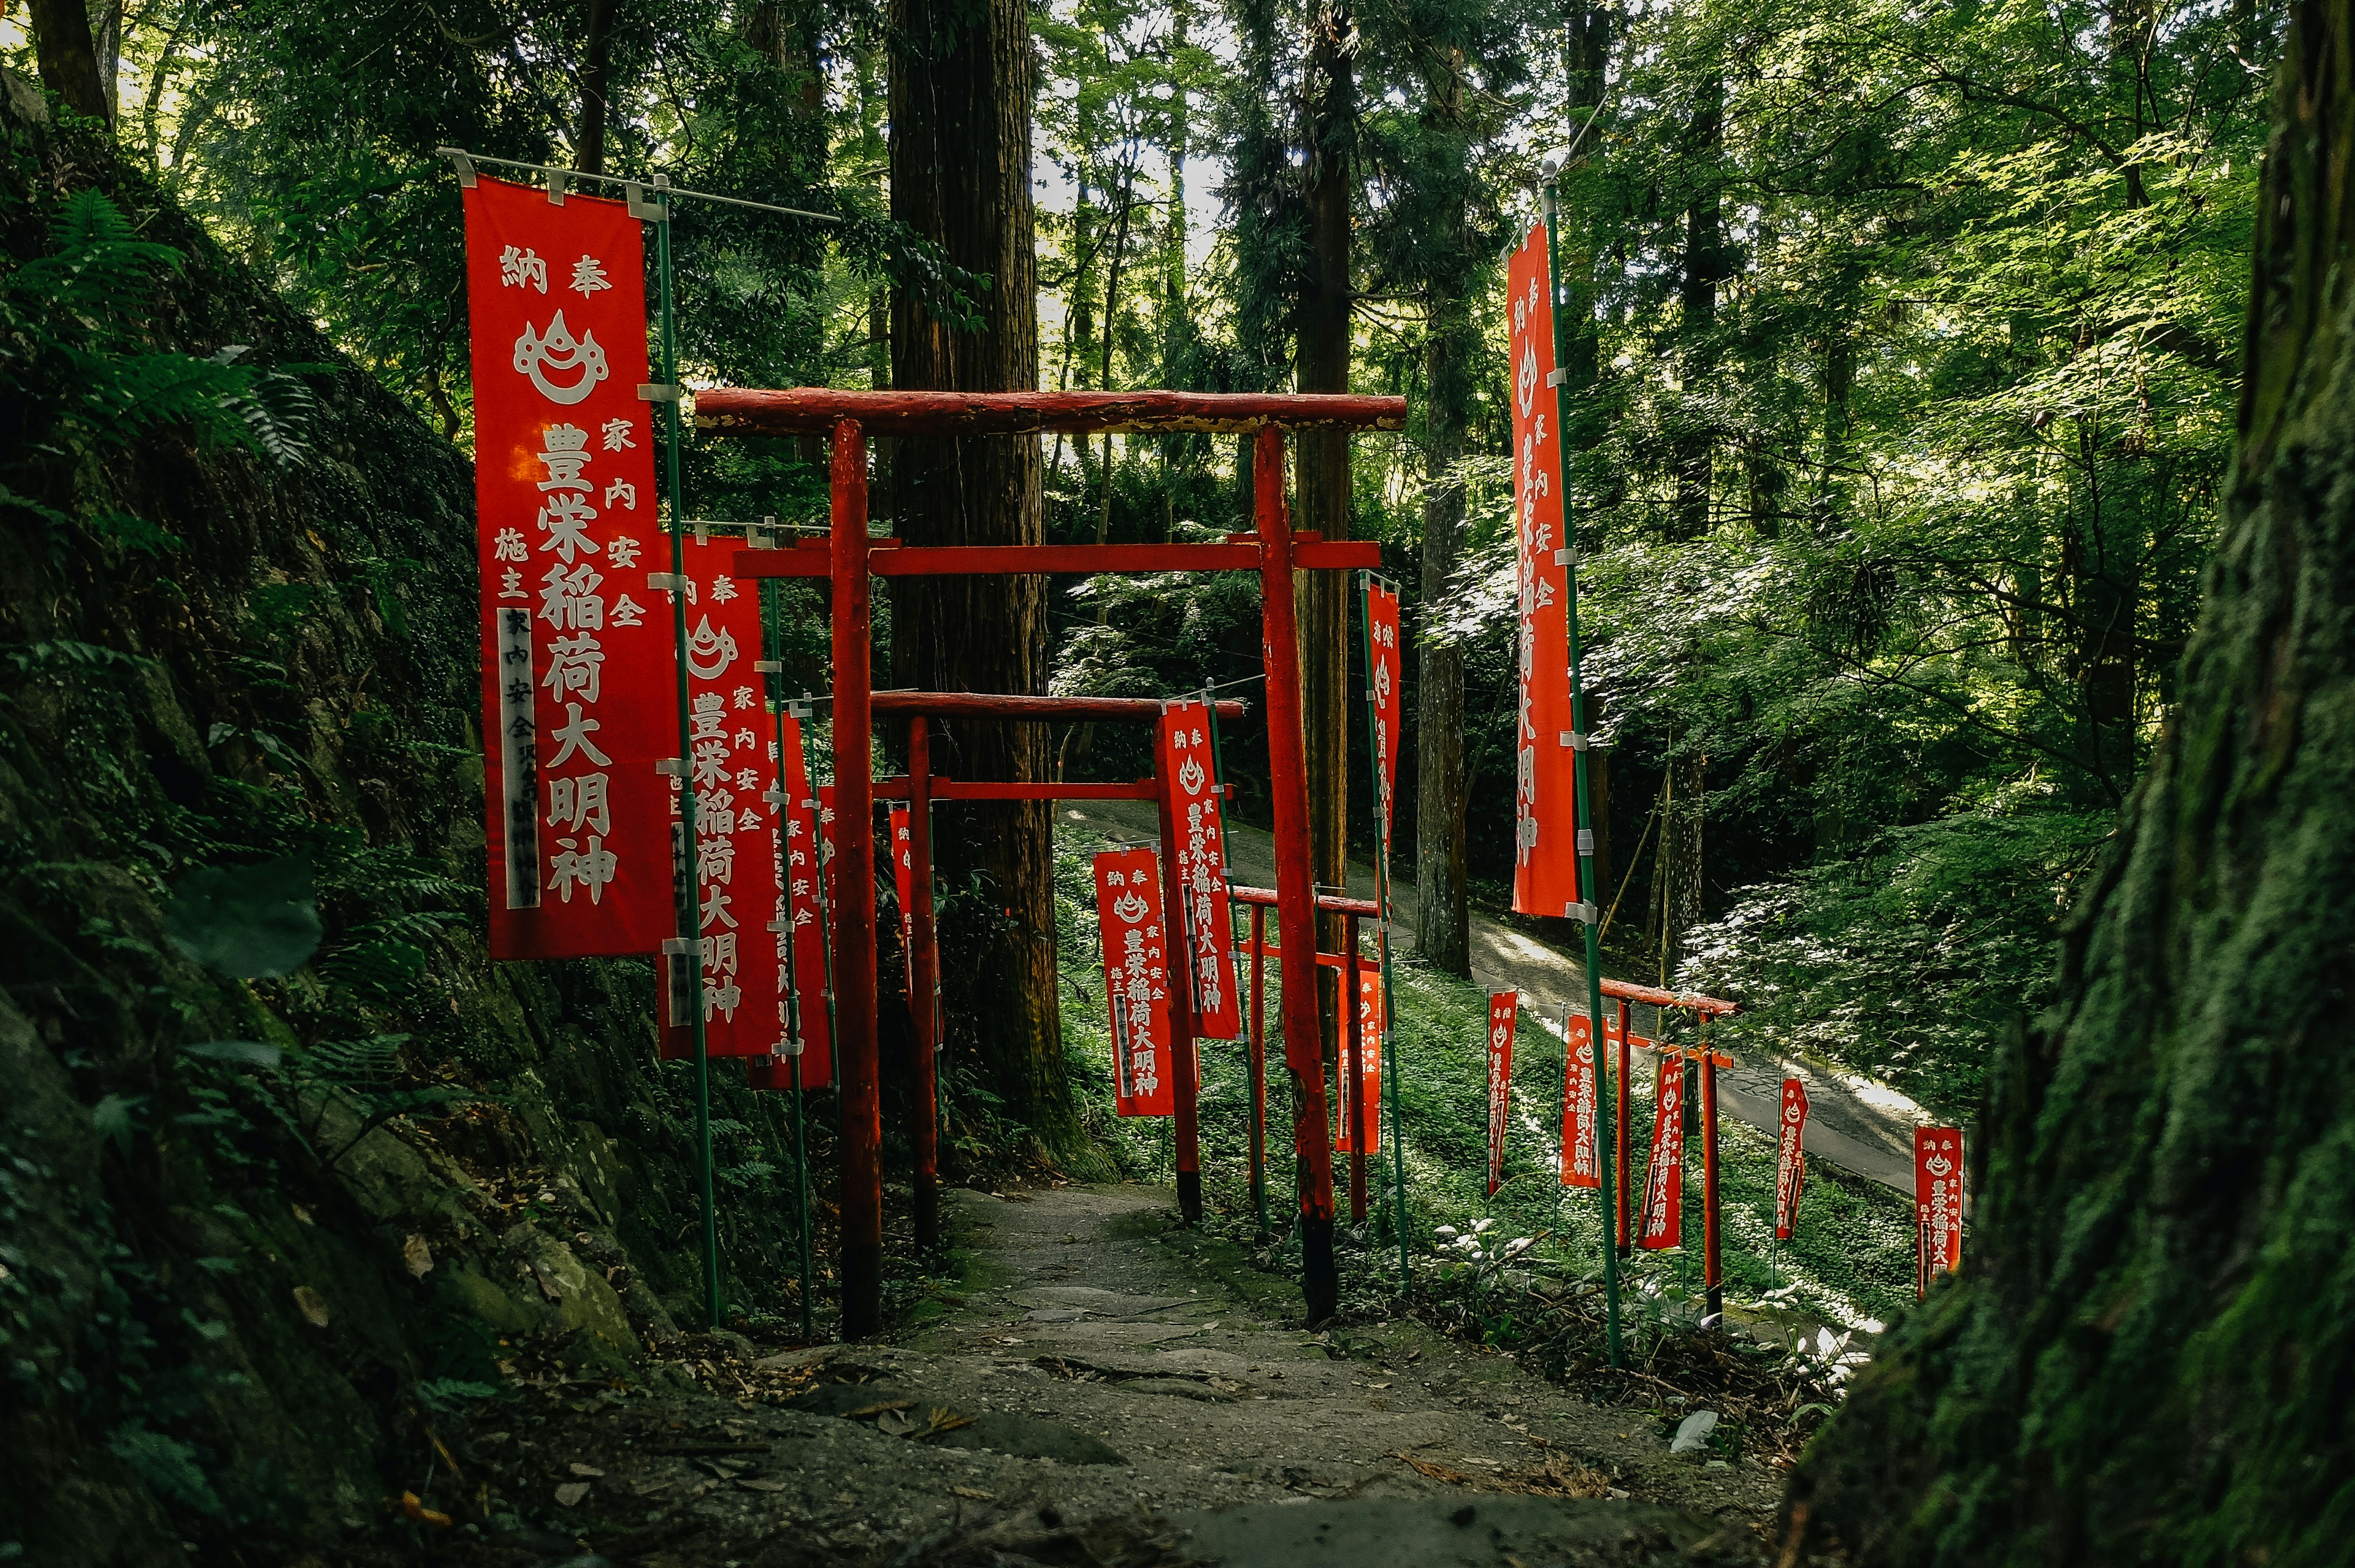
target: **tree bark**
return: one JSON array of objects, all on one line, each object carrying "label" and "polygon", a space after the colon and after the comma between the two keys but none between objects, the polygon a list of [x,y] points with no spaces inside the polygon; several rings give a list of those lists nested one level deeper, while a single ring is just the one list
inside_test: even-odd
[{"label": "tree bark", "polygon": [[1679,540],[1697,539],[1708,532],[1711,522],[1713,421],[1704,411],[1703,398],[1717,366],[1714,334],[1718,283],[1724,275],[1721,194],[1716,172],[1723,144],[1723,83],[1721,71],[1715,67],[1695,91],[1697,99],[1689,138],[1692,165],[1699,186],[1689,205],[1680,289],[1682,354],[1682,430],[1675,439],[1676,488],[1670,538]]},{"label": "tree bark", "polygon": [[2355,155],[2355,37],[2349,0],[2309,0],[2294,7],[2261,194],[2235,459],[2221,540],[2181,678],[2182,702],[2063,934],[2056,1001],[2000,1054],[1973,1162],[1977,1205],[1961,1275],[1897,1327],[1794,1477],[1784,1529],[1806,1545],[1841,1539],[1859,1561],[1895,1564],[2304,1563],[2340,1557],[2355,1432],[2344,1416],[2355,1329],[2346,1304],[2348,1212],[2355,1203],[2355,1080],[2339,1069],[2355,1036],[2341,982],[2355,862],[2345,795],[2355,768],[2355,298],[2337,283],[2355,263],[2355,204],[2342,171]]},{"label": "tree bark", "polygon": [[[1312,14],[1311,84],[1306,206],[1312,260],[1300,296],[1296,384],[1302,392],[1348,391],[1351,329],[1350,262],[1355,22],[1345,0],[1319,0]],[[1317,883],[1336,889],[1347,883],[1349,581],[1346,572],[1316,571],[1301,573],[1296,587],[1313,871]],[[1346,431],[1304,431],[1295,433],[1296,527],[1336,539],[1350,536],[1351,447]],[[1334,988],[1320,985],[1325,1056],[1337,1060],[1338,1015]],[[1339,916],[1319,916],[1319,950],[1337,953],[1341,937]]]},{"label": "tree bark", "polygon": [[576,155],[580,168],[589,173],[602,173],[604,165],[606,127],[610,113],[609,96],[612,34],[619,0],[587,0],[581,79],[582,98]]},{"label": "tree bark", "polygon": [[29,16],[38,72],[44,86],[58,97],[69,112],[111,123],[110,98],[101,79],[88,12],[82,0],[30,0]]},{"label": "tree bark", "polygon": [[[1430,308],[1426,350],[1425,464],[1432,483],[1423,498],[1420,594],[1425,624],[1445,599],[1460,550],[1466,500],[1462,484],[1442,478],[1464,453],[1479,344],[1467,286],[1476,266],[1469,224],[1468,153],[1462,129],[1464,63],[1461,50],[1449,50],[1429,77],[1425,133],[1465,156],[1437,158],[1439,187],[1431,217],[1443,240],[1431,250],[1434,263],[1424,282]],[[1421,959],[1442,971],[1469,979],[1464,728],[1464,658],[1460,645],[1423,640],[1418,656],[1415,947]]]},{"label": "tree bark", "polygon": [[[895,0],[890,20],[891,215],[994,283],[979,301],[981,330],[966,333],[939,321],[911,292],[893,293],[891,382],[901,389],[996,390],[1035,388],[1039,380],[1030,133],[1035,75],[1028,9],[1022,0]],[[1040,803],[939,807],[939,861],[949,877],[975,869],[987,890],[947,978],[950,1051],[969,1052],[1008,1119],[1022,1124],[1050,1155],[1071,1150],[1078,1132],[1063,1061],[1056,984],[1050,808]],[[945,577],[894,580],[892,666],[898,685],[1030,695],[1044,690],[1046,586],[1040,578]],[[1041,466],[1035,439],[984,438],[900,442],[894,458],[894,502],[900,537],[918,545],[1041,543]],[[1045,779],[1048,732],[1038,724],[957,722],[935,744],[940,770],[967,779]]]}]

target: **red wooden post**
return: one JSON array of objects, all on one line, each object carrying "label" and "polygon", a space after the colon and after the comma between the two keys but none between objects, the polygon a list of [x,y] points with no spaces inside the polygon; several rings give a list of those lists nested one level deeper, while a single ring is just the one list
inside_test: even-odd
[{"label": "red wooden post", "polygon": [[1700,1081],[1703,1152],[1703,1204],[1705,1317],[1722,1318],[1722,1273],[1721,1245],[1720,1175],[1715,1056],[1710,1050],[1704,1029]]},{"label": "red wooden post", "polygon": [[858,422],[845,418],[834,425],[831,473],[831,649],[835,680],[833,739],[836,826],[836,1022],[842,1141],[840,1182],[842,1333],[846,1339],[869,1337],[880,1331],[881,1195],[879,1099],[876,1009],[877,942],[874,889],[873,802],[870,760],[871,640],[865,437]]},{"label": "red wooden post", "polygon": [[1366,1102],[1362,1052],[1364,1045],[1358,926],[1358,916],[1344,915],[1344,961],[1342,979],[1347,990],[1348,1070],[1343,1089],[1349,1112],[1352,1136],[1349,1158],[1350,1207],[1353,1224],[1363,1223],[1367,1214]]},{"label": "red wooden post", "polygon": [[1166,777],[1156,791],[1161,845],[1164,952],[1167,956],[1171,1061],[1178,1193],[1182,1221],[1192,1224],[1202,1219],[1201,1180],[1199,1172],[1195,1029],[1197,1004],[1191,946],[1187,935],[1187,893],[1183,882],[1174,804]]},{"label": "red wooden post", "polygon": [[1264,906],[1251,905],[1250,922],[1251,947],[1250,1010],[1247,1042],[1251,1100],[1250,1147],[1252,1193],[1260,1231],[1266,1232],[1265,1159],[1266,1094],[1264,1015]]},{"label": "red wooden post", "polygon": [[1291,528],[1284,498],[1284,443],[1282,430],[1270,424],[1258,430],[1253,452],[1254,513],[1261,543],[1264,664],[1275,862],[1283,1017],[1288,1061],[1305,1052],[1311,1064],[1298,1072],[1296,1145],[1305,1163],[1300,1199],[1304,1296],[1309,1323],[1326,1322],[1337,1311],[1331,1149],[1316,1001],[1314,900]]},{"label": "red wooden post", "polygon": [[1618,1006],[1618,1041],[1616,1052],[1614,1179],[1616,1184],[1615,1227],[1615,1247],[1623,1257],[1631,1252],[1631,1193],[1629,1119],[1632,1019],[1630,1003],[1623,997]]},{"label": "red wooden post", "polygon": [[938,1015],[936,1003],[939,970],[932,884],[931,788],[928,720],[919,714],[909,722],[910,824],[911,876],[910,1004],[915,1073],[912,1136],[915,1168],[912,1202],[915,1240],[920,1252],[930,1253],[939,1247],[938,1149],[939,1116],[937,1083]]}]

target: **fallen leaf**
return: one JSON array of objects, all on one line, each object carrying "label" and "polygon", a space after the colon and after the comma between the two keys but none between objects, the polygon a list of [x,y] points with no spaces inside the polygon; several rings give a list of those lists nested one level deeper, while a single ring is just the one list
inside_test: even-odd
[{"label": "fallen leaf", "polygon": [[400,1499],[403,1515],[413,1521],[432,1525],[438,1528],[450,1528],[453,1523],[451,1517],[444,1513],[423,1507],[417,1494],[404,1491]]},{"label": "fallen leaf", "polygon": [[559,1486],[555,1490],[555,1498],[558,1503],[568,1508],[577,1506],[591,1491],[591,1484],[585,1481],[577,1481]]},{"label": "fallen leaf", "polygon": [[781,1493],[787,1489],[786,1484],[779,1481],[740,1477],[735,1483],[741,1488],[759,1493]]},{"label": "fallen leaf", "polygon": [[633,1484],[633,1495],[640,1497],[648,1496],[666,1488],[676,1483],[672,1480],[667,1479],[660,1481]]},{"label": "fallen leaf", "polygon": [[602,1478],[606,1473],[600,1468],[577,1462],[571,1462],[568,1467],[570,1473],[577,1477],[591,1478]]},{"label": "fallen leaf", "polygon": [[325,1298],[312,1286],[297,1286],[293,1292],[293,1298],[303,1317],[314,1327],[325,1328],[329,1320],[329,1312]]},{"label": "fallen leaf", "polygon": [[290,1203],[290,1209],[293,1215],[300,1222],[310,1225],[314,1222],[308,1211],[301,1204]]},{"label": "fallen leaf", "polygon": [[1435,1462],[1425,1460],[1405,1452],[1394,1452],[1391,1456],[1399,1458],[1419,1473],[1430,1478],[1455,1485],[1471,1485],[1475,1482],[1470,1476]]},{"label": "fallen leaf", "polygon": [[928,1437],[973,1424],[972,1418],[964,1416],[947,1407],[934,1407],[931,1413],[929,1423],[922,1435]]},{"label": "fallen leaf", "polygon": [[879,1431],[890,1435],[905,1435],[916,1430],[920,1421],[905,1410],[895,1409],[882,1412],[877,1423]]},{"label": "fallen leaf", "polygon": [[953,1487],[949,1489],[954,1496],[977,1500],[994,1500],[994,1494],[985,1490],[964,1487]]},{"label": "fallen leaf", "polygon": [[914,1402],[911,1400],[897,1401],[874,1403],[850,1412],[847,1418],[856,1419],[872,1415],[881,1415],[887,1413],[902,1411],[912,1407]]},{"label": "fallen leaf", "polygon": [[405,1264],[413,1277],[421,1278],[434,1267],[434,1262],[428,1242],[421,1235],[413,1234],[407,1237],[403,1245],[403,1254]]}]

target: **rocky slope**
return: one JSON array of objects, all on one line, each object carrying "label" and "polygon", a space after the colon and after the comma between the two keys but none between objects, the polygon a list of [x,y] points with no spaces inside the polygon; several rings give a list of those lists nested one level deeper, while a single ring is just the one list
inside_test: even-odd
[{"label": "rocky slope", "polygon": [[[9,77],[0,98],[0,1558],[69,1565],[248,1559],[373,1534],[472,1401],[522,1351],[577,1371],[636,1356],[698,1297],[686,1076],[653,1061],[647,964],[491,965],[482,953],[471,477],[464,458],[287,310],[87,132],[52,123],[36,89]],[[730,1300],[779,1312],[794,1252],[783,1106],[716,1073]],[[306,882],[322,929],[315,953],[288,974],[218,952],[299,928]]]}]

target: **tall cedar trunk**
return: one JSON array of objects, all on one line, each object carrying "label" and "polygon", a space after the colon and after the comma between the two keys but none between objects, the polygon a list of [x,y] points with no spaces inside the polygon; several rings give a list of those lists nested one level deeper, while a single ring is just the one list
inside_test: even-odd
[{"label": "tall cedar trunk", "polygon": [[2260,199],[2235,468],[2177,710],[2062,940],[2057,1001],[2000,1054],[1973,1165],[1977,1203],[1962,1273],[1898,1327],[1795,1477],[1785,1523],[1846,1540],[1860,1562],[1904,1564],[2307,1563],[2343,1561],[2355,1429],[2345,1414],[2355,1339],[2348,1293],[2348,1213],[2355,1204],[2355,1079],[2338,1067],[2355,1042],[2342,984],[2355,841],[2347,832],[2347,783],[2355,772],[2355,296],[2337,284],[2355,264],[2355,199],[2342,171],[2355,155],[2355,36],[2348,0],[2311,0],[2294,8]]},{"label": "tall cedar trunk", "polygon": [[85,0],[30,0],[29,14],[38,73],[44,87],[56,95],[70,113],[110,122],[109,96],[101,79]]},{"label": "tall cedar trunk", "polygon": [[609,114],[609,84],[613,26],[619,0],[587,0],[581,73],[581,104],[576,155],[579,167],[590,173],[602,173],[604,167],[605,139]]},{"label": "tall cedar trunk", "polygon": [[[1351,146],[1354,131],[1354,20],[1345,0],[1319,0],[1312,14],[1310,145],[1306,204],[1312,251],[1299,304],[1297,387],[1302,392],[1346,392],[1349,389]],[[1350,578],[1341,571],[1302,572],[1296,592],[1313,871],[1316,882],[1334,889],[1345,885]],[[1351,475],[1349,437],[1341,431],[1304,431],[1295,434],[1296,527],[1334,539],[1349,535]],[[1336,1057],[1338,1016],[1332,987],[1320,987],[1325,1056]],[[1319,920],[1319,950],[1338,952],[1342,934],[1338,915]]]},{"label": "tall cedar trunk", "polygon": [[[1425,641],[1420,645],[1417,690],[1416,952],[1423,961],[1448,973],[1469,978],[1463,732],[1465,668],[1461,645]],[[1425,366],[1429,392],[1425,416],[1425,470],[1435,481],[1463,456],[1471,408],[1475,363],[1481,349],[1466,286],[1476,262],[1469,227],[1468,158],[1436,158],[1442,196],[1431,216],[1441,239],[1430,250],[1434,261],[1425,283],[1430,312]],[[1420,597],[1427,624],[1446,599],[1448,580],[1457,566],[1466,499],[1460,483],[1433,483],[1424,496],[1423,521]],[[1424,119],[1426,133],[1452,151],[1463,147],[1463,56],[1459,49],[1435,61]]]},{"label": "tall cedar trunk", "polygon": [[[1039,384],[1030,146],[1034,58],[1024,0],[895,0],[890,20],[891,215],[941,247],[950,261],[995,280],[978,300],[980,330],[964,332],[938,321],[912,292],[893,293],[891,380],[899,388],[973,390],[1031,389]],[[987,888],[945,974],[951,1052],[970,1051],[985,1084],[1050,1152],[1071,1145],[1077,1126],[1064,1070],[1055,982],[1050,811],[1040,803],[937,807],[937,861],[952,885],[968,869],[980,872]],[[1034,577],[898,578],[892,585],[894,681],[901,686],[1025,694],[1044,690],[1045,582]],[[1039,445],[1030,437],[902,440],[894,453],[893,496],[899,536],[919,545],[1039,543],[1042,539]],[[1048,733],[1037,724],[958,722],[934,741],[935,767],[964,779],[1045,779]]]},{"label": "tall cedar trunk", "polygon": [[1722,77],[1714,70],[1698,88],[1689,145],[1698,185],[1689,208],[1680,289],[1684,428],[1675,441],[1676,490],[1670,537],[1683,541],[1698,539],[1709,530],[1711,511],[1713,421],[1703,410],[1716,366],[1714,331],[1718,283],[1723,275],[1721,197],[1716,170],[1722,152]]}]

